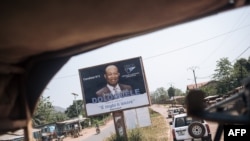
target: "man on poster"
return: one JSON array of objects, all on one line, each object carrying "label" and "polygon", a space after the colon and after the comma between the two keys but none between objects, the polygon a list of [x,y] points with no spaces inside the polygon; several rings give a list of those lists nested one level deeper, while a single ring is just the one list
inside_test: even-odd
[{"label": "man on poster", "polygon": [[98,96],[98,101],[102,101],[102,102],[111,100],[120,98],[131,95],[132,91],[132,87],[129,85],[124,84],[120,84],[119,81],[120,74],[118,69],[117,66],[113,65],[110,65],[106,67],[104,77],[106,79],[107,83],[105,86],[96,92],[97,98]]}]

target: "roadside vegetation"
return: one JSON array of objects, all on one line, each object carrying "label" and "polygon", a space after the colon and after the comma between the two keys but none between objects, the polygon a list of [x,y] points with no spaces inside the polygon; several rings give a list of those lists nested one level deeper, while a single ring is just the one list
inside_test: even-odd
[{"label": "roadside vegetation", "polygon": [[[127,131],[128,141],[167,141],[168,139],[168,135],[167,131],[169,130],[169,126],[166,122],[166,119],[160,114],[154,111],[149,108],[151,120],[151,126],[139,128],[137,128],[130,130]],[[115,134],[111,134],[111,136],[104,141],[124,141],[126,140],[122,137],[120,137]]]},{"label": "roadside vegetation", "polygon": [[[222,96],[234,91],[235,89],[236,88],[242,86],[242,81],[246,78],[250,76],[250,57],[246,58],[240,58],[232,62],[228,61],[230,60],[226,57],[217,61],[214,72],[211,72],[211,75],[206,77],[197,77],[196,76],[194,80],[197,78],[197,84],[206,83],[208,84],[201,86],[198,87],[203,91],[204,91],[206,95],[204,96],[209,96],[218,95]],[[179,89],[175,87],[170,83],[172,85],[168,88],[162,87],[158,88],[150,93],[151,99],[152,104],[170,104],[171,100],[170,101],[171,97],[175,96],[183,96],[185,97],[187,93],[183,92]],[[209,81],[202,81],[203,78],[208,78],[211,80]],[[178,102],[178,104],[184,104],[184,100]],[[179,75],[177,74],[172,74],[175,75]],[[193,85],[195,84],[194,82]],[[189,85],[188,83],[187,86]]]}]

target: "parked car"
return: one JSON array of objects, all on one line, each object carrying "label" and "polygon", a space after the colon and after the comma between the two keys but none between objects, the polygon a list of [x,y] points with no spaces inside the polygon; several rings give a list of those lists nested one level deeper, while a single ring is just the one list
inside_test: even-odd
[{"label": "parked car", "polygon": [[172,118],[174,116],[178,114],[185,113],[185,109],[182,107],[171,107],[167,110],[168,114],[168,118]]},{"label": "parked car", "polygon": [[189,117],[186,113],[182,113],[184,114],[181,114],[174,116],[172,121],[170,123],[172,130],[173,139],[174,141],[187,140],[197,140],[208,141],[212,141],[212,139],[209,126],[206,122],[206,121],[201,119],[197,119],[193,117]]}]

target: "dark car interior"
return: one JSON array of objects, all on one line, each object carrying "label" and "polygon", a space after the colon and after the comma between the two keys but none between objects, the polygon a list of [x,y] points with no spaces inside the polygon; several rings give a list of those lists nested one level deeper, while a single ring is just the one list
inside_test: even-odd
[{"label": "dark car interior", "polygon": [[[60,1],[50,1],[46,0],[40,1],[1,1],[0,8],[0,16],[1,20],[0,25],[0,111],[0,135],[10,131],[14,131],[21,128],[24,129],[26,140],[31,140],[31,130],[32,124],[31,119],[37,104],[38,100],[46,86],[52,78],[71,57],[80,54],[96,49],[115,42],[131,38],[163,29],[172,26],[219,13],[243,7],[249,5],[249,0],[180,0],[176,1],[170,0],[132,0],[128,1],[120,0],[111,0],[107,1],[93,0],[71,1],[62,0]],[[201,106],[195,106],[190,105],[188,111],[189,114],[200,117],[211,118],[207,113],[209,109],[205,109]],[[248,116],[247,120],[243,117],[238,119],[246,120],[250,121]],[[249,103],[249,84],[248,86],[248,98]],[[197,112],[204,113],[203,115],[197,114]],[[214,116],[214,122],[218,116]],[[249,104],[247,114],[249,115]],[[241,96],[246,95],[245,91]],[[87,62],[92,60],[83,60]]]}]

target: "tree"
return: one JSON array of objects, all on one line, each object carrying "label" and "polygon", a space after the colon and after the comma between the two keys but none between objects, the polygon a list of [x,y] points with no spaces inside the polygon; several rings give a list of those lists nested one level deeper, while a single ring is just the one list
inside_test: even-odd
[{"label": "tree", "polygon": [[166,100],[167,98],[167,90],[166,92],[165,88],[161,87],[159,88],[158,88],[152,93],[154,94],[152,94],[155,100],[155,103],[162,102]]},{"label": "tree", "polygon": [[233,70],[231,63],[228,59],[229,58],[221,58],[217,63],[214,75],[213,74],[213,78],[219,82],[217,86],[217,91],[221,93],[221,94],[224,93],[228,92],[231,88],[232,87],[231,82],[231,77]]},{"label": "tree", "polygon": [[240,86],[242,84],[242,80],[249,75],[248,68],[249,63],[248,60],[247,60],[243,58],[242,58],[238,60],[234,63],[233,67],[233,71],[234,70],[232,75],[233,81],[233,86],[236,87]]},{"label": "tree", "polygon": [[56,112],[52,115],[54,115],[53,118],[54,116],[53,120],[54,122],[58,122],[63,121],[69,119],[65,113],[60,112]]},{"label": "tree", "polygon": [[212,95],[214,95],[218,93],[216,88],[217,84],[214,80],[214,83],[211,85],[206,85],[200,88],[201,90],[205,92],[206,96],[205,94],[206,97]]},{"label": "tree", "polygon": [[184,96],[186,94],[184,93],[183,93],[181,89],[175,88],[174,89],[174,96]]},{"label": "tree", "polygon": [[82,115],[85,116],[85,114],[82,108],[83,104],[83,101],[81,100],[78,100],[74,101],[72,105],[71,105],[66,109],[65,113],[69,118],[78,117],[78,115]]},{"label": "tree", "polygon": [[38,104],[35,110],[32,120],[33,126],[36,126],[50,123],[55,122],[62,121],[68,119],[68,118],[64,113],[58,112],[54,110],[54,107],[50,101],[50,97],[45,97],[41,96],[38,102]]},{"label": "tree", "polygon": [[173,87],[169,87],[168,92],[169,99],[170,98],[175,96],[175,89]]},{"label": "tree", "polygon": [[32,119],[34,127],[35,126],[45,124],[50,122],[51,120],[50,121],[50,116],[53,110],[54,110],[53,107],[52,103],[48,100],[50,100],[50,96],[46,97],[41,96],[38,102],[38,104],[35,111]]}]

